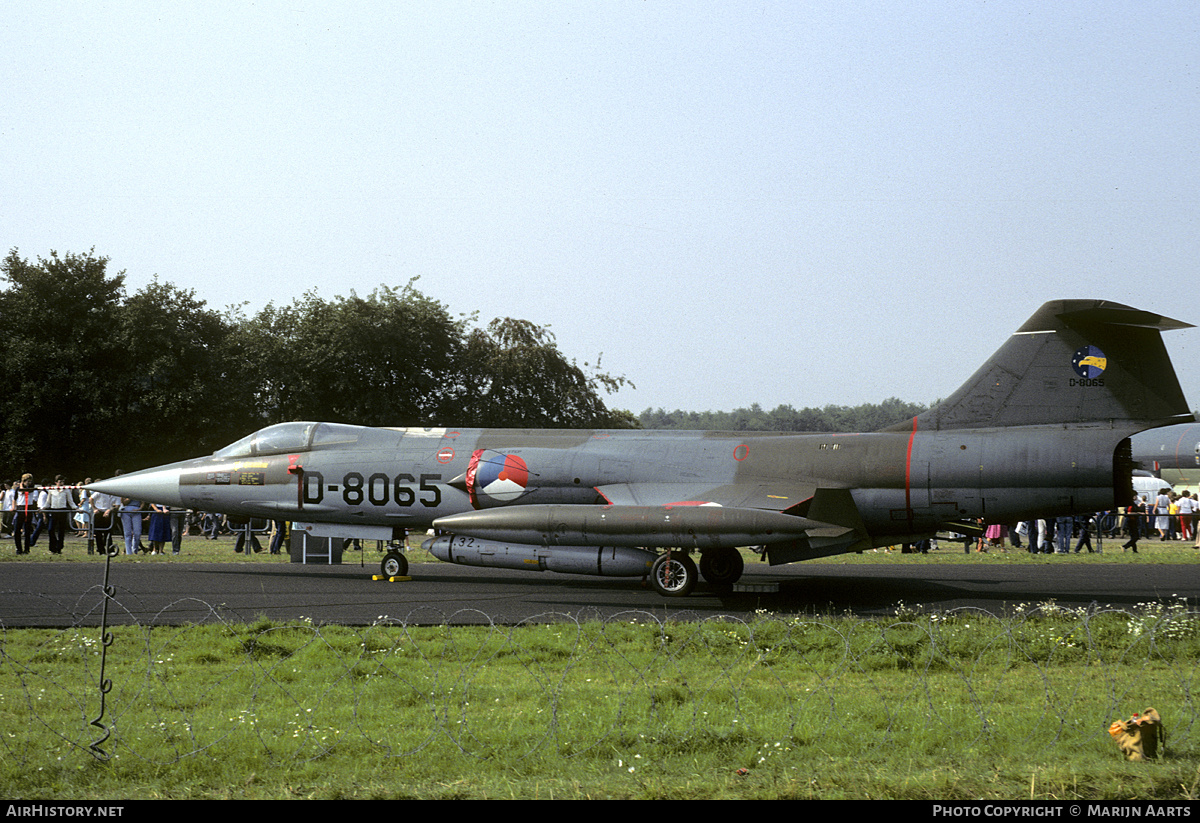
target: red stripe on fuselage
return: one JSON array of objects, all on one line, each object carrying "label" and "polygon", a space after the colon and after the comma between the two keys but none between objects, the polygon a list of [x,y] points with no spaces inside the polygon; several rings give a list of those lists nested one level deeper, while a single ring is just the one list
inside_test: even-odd
[{"label": "red stripe on fuselage", "polygon": [[905,475],[905,491],[906,515],[911,527],[913,519],[913,511],[911,505],[911,461],[914,442],[918,427],[917,417],[914,416],[912,429],[907,447]]}]

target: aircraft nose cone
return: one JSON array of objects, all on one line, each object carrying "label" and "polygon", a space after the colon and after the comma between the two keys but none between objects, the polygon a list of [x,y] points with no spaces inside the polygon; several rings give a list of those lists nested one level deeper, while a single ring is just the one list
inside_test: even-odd
[{"label": "aircraft nose cone", "polygon": [[86,488],[92,491],[149,502],[173,506],[183,506],[179,485],[181,470],[177,468],[155,468],[118,476],[90,484]]}]

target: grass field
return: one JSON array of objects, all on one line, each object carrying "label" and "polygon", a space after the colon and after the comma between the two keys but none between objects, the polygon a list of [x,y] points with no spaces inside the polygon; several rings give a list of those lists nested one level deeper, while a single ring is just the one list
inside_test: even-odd
[{"label": "grass field", "polygon": [[[96,629],[9,630],[0,635],[0,795],[10,799],[260,798],[627,798],[1196,799],[1200,792],[1200,617],[1185,603],[1156,603],[1135,614],[1062,610],[1052,604],[1029,604],[1008,618],[902,611],[887,619],[761,614],[751,622],[560,624],[514,627],[315,626],[305,622],[115,628],[106,647]],[[1189,544],[1146,541],[1141,552],[1039,557],[1018,551],[963,554],[961,544],[944,543],[928,556],[879,551],[828,559],[833,563],[1194,563],[1200,556]],[[1108,723],[1152,705],[1162,714],[1167,732],[1166,755],[1153,763],[1124,762],[1107,733]],[[287,563],[287,556],[237,555],[231,539],[190,538],[182,556],[114,556],[113,563]],[[99,562],[71,539],[64,555],[51,557],[40,543],[29,557],[0,553],[1,562]],[[364,562],[373,566],[381,556],[368,543]],[[113,687],[101,695],[101,674]]]},{"label": "grass field", "polygon": [[[99,639],[94,630],[7,632],[0,667],[0,792],[7,798],[624,798],[1195,799],[1200,788],[1200,714],[1194,698],[1200,631],[1196,615],[1164,605],[1138,616],[1034,608],[1014,619],[903,615],[887,620],[761,617],[749,623],[634,624],[622,622],[526,626],[517,629],[377,626],[362,628],[269,623],[115,630],[104,675],[113,682],[101,718],[112,735],[100,743],[101,759],[88,750],[101,733],[87,724],[98,712]],[[1153,704],[1162,715],[1169,738],[1165,756],[1152,763],[1126,763],[1105,731],[1111,721]]]}]

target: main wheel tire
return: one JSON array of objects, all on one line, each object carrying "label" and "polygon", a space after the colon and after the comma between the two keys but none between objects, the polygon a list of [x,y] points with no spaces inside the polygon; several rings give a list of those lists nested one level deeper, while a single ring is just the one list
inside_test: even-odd
[{"label": "main wheel tire", "polygon": [[718,586],[731,586],[739,580],[744,570],[744,561],[740,553],[735,549],[714,549],[701,554],[699,569],[700,573],[704,580],[710,584]]},{"label": "main wheel tire", "polygon": [[408,563],[407,559],[403,554],[393,551],[389,551],[384,557],[381,563],[381,572],[384,577],[398,577],[407,575],[408,569]]},{"label": "main wheel tire", "polygon": [[684,597],[691,593],[698,580],[698,572],[695,564],[688,555],[678,553],[668,553],[659,556],[651,566],[650,576],[653,587],[663,597]]}]

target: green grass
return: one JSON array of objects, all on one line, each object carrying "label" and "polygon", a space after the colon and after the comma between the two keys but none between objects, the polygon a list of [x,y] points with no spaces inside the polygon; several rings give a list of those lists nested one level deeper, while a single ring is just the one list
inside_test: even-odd
[{"label": "green grass", "polygon": [[[973,613],[923,615],[906,610],[889,620],[761,615],[750,623],[565,623],[507,628],[402,627],[385,623],[363,628],[270,623],[115,629],[103,672],[112,682],[101,718],[111,733],[96,757],[88,747],[101,733],[87,723],[100,713],[100,641],[94,629],[6,631],[0,644],[0,794],[8,798],[495,798],[499,797],[1053,799],[1142,798],[1195,799],[1200,789],[1200,710],[1195,701],[1200,621],[1180,604],[1148,604],[1140,614],[1076,611],[1045,604],[1000,620]],[[1167,755],[1155,763],[1125,763],[1106,732],[1109,722],[1150,705],[1161,713],[1168,736]]]},{"label": "green grass", "polygon": [[[1200,623],[1178,604],[1148,604],[1139,615],[1073,612],[1042,603],[1000,620],[972,613],[922,614],[902,606],[894,619],[760,616],[750,623],[586,624],[477,628],[344,627],[270,623],[114,629],[103,674],[114,683],[101,711],[99,630],[9,630],[0,635],[0,794],[9,798],[491,798],[495,797],[1056,799],[1157,798],[1195,799],[1200,792],[1200,710],[1195,702]],[[879,550],[821,560],[822,564],[958,564],[1195,563],[1200,555],[1190,544],[1151,541],[1135,556],[1109,540],[1104,554],[1033,555],[1017,550],[963,554],[960,544],[945,541],[929,556]],[[1108,723],[1151,705],[1162,714],[1168,737],[1167,756],[1154,764],[1125,763],[1106,733]],[[182,556],[114,556],[113,563],[288,563],[288,556],[234,554],[232,539],[188,538]],[[28,558],[0,552],[0,562],[98,562],[72,537],[63,556],[49,556],[43,539]],[[370,541],[365,552],[347,552],[343,562],[375,566],[382,556]],[[110,733],[99,757],[88,749],[102,731],[87,724],[97,716]],[[413,538],[409,561],[434,563]]]}]

